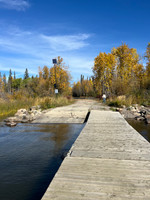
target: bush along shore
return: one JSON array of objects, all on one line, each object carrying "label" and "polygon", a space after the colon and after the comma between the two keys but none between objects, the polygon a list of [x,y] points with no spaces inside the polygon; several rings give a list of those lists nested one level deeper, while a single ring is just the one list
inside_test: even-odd
[{"label": "bush along shore", "polygon": [[75,101],[71,98],[70,98],[59,96],[61,97],[54,98],[56,97],[47,97],[40,99],[36,100],[36,104],[39,103],[38,105],[29,107],[28,109],[22,108],[18,110],[17,111],[14,115],[14,116],[9,117],[4,120],[5,124],[8,126],[12,127],[17,125],[17,123],[29,123],[31,122],[41,115],[47,109],[55,108],[55,107],[68,105],[73,103]]},{"label": "bush along shore", "polygon": [[141,106],[137,104],[133,104],[133,105],[128,107],[124,106],[121,107],[123,108],[115,108],[116,111],[120,112],[123,117],[127,119],[135,119],[139,121],[144,121],[148,124],[150,124],[150,107]]}]

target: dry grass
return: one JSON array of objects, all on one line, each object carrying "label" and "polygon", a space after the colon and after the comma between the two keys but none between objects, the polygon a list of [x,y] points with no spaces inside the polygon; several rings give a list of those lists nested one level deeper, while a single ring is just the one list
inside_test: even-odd
[{"label": "dry grass", "polygon": [[17,111],[19,109],[24,108],[28,109],[30,107],[34,105],[34,99],[30,99],[32,98],[28,99],[15,100],[11,100],[3,101],[5,100],[0,100],[0,120],[2,120],[9,116],[13,116]]},{"label": "dry grass", "polygon": [[39,104],[43,110],[45,109],[54,108],[56,107],[68,105],[74,103],[74,100],[72,98],[68,98],[61,96],[56,98],[54,97],[46,97],[38,100]]},{"label": "dry grass", "polygon": [[133,95],[124,96],[120,96],[112,98],[107,101],[107,103],[109,106],[118,107],[122,107],[124,105],[128,107],[129,106],[134,105],[132,104],[137,104],[146,106],[150,106],[150,94],[147,94],[147,96],[141,95],[142,94],[138,95],[133,94]]},{"label": "dry grass", "polygon": [[60,97],[57,98],[53,97],[35,98],[29,98],[23,97],[19,100],[20,99],[14,100],[11,99],[7,100],[0,99],[0,121],[10,116],[13,116],[17,111],[17,110],[22,108],[29,109],[30,107],[40,105],[42,109],[42,110],[50,108],[72,104],[75,101],[71,98],[68,98],[60,96]]}]

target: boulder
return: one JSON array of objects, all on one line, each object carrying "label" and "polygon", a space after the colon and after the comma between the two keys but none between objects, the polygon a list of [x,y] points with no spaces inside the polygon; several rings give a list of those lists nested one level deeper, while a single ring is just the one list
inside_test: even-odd
[{"label": "boulder", "polygon": [[26,109],[19,109],[15,115],[19,115],[18,116],[25,114],[29,114],[28,113]]},{"label": "boulder", "polygon": [[8,127],[13,127],[17,125],[17,123],[15,122],[8,122],[4,125],[10,126]]},{"label": "boulder", "polygon": [[11,122],[9,123],[14,122],[19,122],[19,119],[16,117],[9,117],[3,121],[7,122]]},{"label": "boulder", "polygon": [[144,121],[145,119],[145,118],[141,116],[138,116],[134,118],[138,121]]},{"label": "boulder", "polygon": [[3,121],[5,121],[7,123],[5,124],[11,127],[16,125],[14,124],[17,124],[19,122],[23,123],[27,123],[32,121],[36,119],[37,116],[41,115],[42,111],[41,112],[40,106],[32,106],[28,112],[26,109],[19,109],[15,115],[14,117],[9,117]]},{"label": "boulder", "polygon": [[140,112],[141,116],[145,117],[146,113],[146,111],[145,110],[141,110]]},{"label": "boulder", "polygon": [[21,120],[21,123],[28,123],[30,121],[28,119],[25,119]]},{"label": "boulder", "polygon": [[140,112],[134,112],[133,115],[134,113],[135,117],[140,117],[141,116]]},{"label": "boulder", "polygon": [[135,117],[135,116],[131,111],[124,109],[120,112],[124,118],[130,119],[134,119]]},{"label": "boulder", "polygon": [[146,123],[150,124],[150,115],[146,115],[145,120],[146,118]]},{"label": "boulder", "polygon": [[131,106],[130,109],[131,112],[137,112],[136,108]]}]

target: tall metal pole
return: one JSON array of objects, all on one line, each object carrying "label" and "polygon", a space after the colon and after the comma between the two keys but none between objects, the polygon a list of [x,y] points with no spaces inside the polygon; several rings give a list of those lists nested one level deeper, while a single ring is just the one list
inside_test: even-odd
[{"label": "tall metal pole", "polygon": [[56,75],[56,64],[54,64],[55,72],[55,90],[57,88],[57,84]]},{"label": "tall metal pole", "polygon": [[57,59],[52,59],[53,65],[54,63],[55,76],[55,82],[54,87],[56,96],[56,98],[58,93],[57,84],[56,73]]}]

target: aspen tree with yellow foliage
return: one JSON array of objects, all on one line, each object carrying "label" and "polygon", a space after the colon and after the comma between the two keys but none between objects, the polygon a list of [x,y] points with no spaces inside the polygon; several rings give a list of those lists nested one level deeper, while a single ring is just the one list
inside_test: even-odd
[{"label": "aspen tree with yellow foliage", "polygon": [[109,93],[111,92],[112,82],[114,74],[116,62],[115,57],[114,55],[110,53],[106,54],[105,52],[100,52],[100,54],[95,58],[94,63],[93,71],[94,75],[94,84],[96,91],[98,95],[102,95],[104,93]]},{"label": "aspen tree with yellow foliage", "polygon": [[63,57],[62,59],[59,55],[57,59],[57,64],[51,68],[50,69],[50,82],[51,88],[52,86],[54,90],[54,86],[56,83],[56,86],[60,94],[70,95],[72,91],[71,90],[70,84],[71,76],[68,70],[67,65],[66,67],[64,62],[63,64]]},{"label": "aspen tree with yellow foliage", "polygon": [[140,57],[135,48],[129,48],[128,44],[123,43],[123,44],[116,48],[114,47],[111,51],[111,53],[100,52],[100,54],[95,58],[94,63],[93,71],[94,77],[94,87],[96,94],[101,96],[104,93],[106,93],[106,96],[111,98],[119,96],[124,94],[124,99],[130,98],[132,103],[142,103],[142,102],[149,105],[150,101],[146,99],[150,99],[150,43],[148,44],[146,52],[147,63],[145,68],[141,61]]}]

